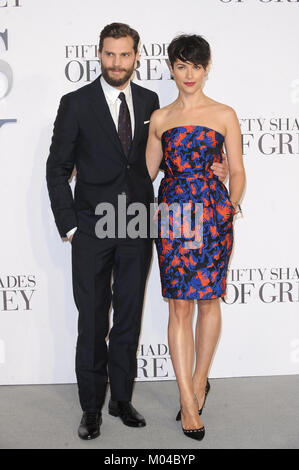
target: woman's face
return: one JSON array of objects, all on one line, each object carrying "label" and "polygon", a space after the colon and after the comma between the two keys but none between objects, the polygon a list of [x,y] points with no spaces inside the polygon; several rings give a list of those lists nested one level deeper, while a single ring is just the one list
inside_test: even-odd
[{"label": "woman's face", "polygon": [[190,62],[183,62],[180,60],[176,60],[171,69],[174,79],[179,90],[183,92],[192,94],[198,90],[202,89],[204,78],[207,72],[201,64],[196,65]]}]

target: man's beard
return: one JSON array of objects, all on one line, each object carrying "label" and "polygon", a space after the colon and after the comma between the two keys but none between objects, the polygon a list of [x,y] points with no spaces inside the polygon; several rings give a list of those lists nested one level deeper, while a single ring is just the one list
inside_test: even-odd
[{"label": "man's beard", "polygon": [[[106,68],[101,62],[101,70],[103,77],[110,86],[117,87],[124,85],[129,80],[132,75],[134,71],[134,65],[129,69],[124,69],[118,68],[112,69],[114,68]],[[121,70],[126,72],[124,76],[121,78],[113,78],[109,75],[109,71],[111,71],[112,70]]]}]

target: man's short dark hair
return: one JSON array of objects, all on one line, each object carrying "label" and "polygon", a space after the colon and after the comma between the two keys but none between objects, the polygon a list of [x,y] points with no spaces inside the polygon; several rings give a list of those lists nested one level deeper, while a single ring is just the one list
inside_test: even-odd
[{"label": "man's short dark hair", "polygon": [[172,40],[168,47],[168,56],[172,67],[176,60],[180,60],[184,62],[189,62],[197,65],[201,64],[205,69],[209,62],[211,57],[211,53],[209,44],[202,36],[196,35],[179,35]]},{"label": "man's short dark hair", "polygon": [[134,43],[134,49],[135,53],[137,53],[139,41],[140,41],[140,37],[137,31],[133,29],[127,24],[114,22],[104,27],[100,34],[99,49],[100,53],[102,51],[104,39],[108,37],[116,38],[116,39],[129,36],[133,39]]}]

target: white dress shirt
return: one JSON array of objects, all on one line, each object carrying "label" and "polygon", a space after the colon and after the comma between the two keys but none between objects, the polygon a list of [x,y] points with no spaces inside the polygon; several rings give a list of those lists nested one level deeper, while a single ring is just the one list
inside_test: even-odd
[{"label": "white dress shirt", "polygon": [[107,83],[101,75],[100,79],[103,91],[111,113],[114,122],[117,130],[118,130],[118,122],[119,112],[121,101],[118,97],[121,91],[125,94],[126,99],[129,110],[130,115],[132,132],[132,137],[134,134],[134,123],[135,125],[134,116],[134,112],[130,81],[125,89],[121,90],[115,88]]},{"label": "white dress shirt", "polygon": [[[133,138],[135,126],[134,112],[132,95],[130,81],[125,89],[120,90],[108,84],[102,75],[100,78],[101,85],[112,117],[117,131],[118,129],[118,122],[119,112],[121,101],[118,97],[121,91],[125,94],[126,99],[130,115],[131,123],[132,134],[132,138]],[[70,238],[70,236],[74,234],[78,227],[74,227],[74,228],[67,232],[67,237]]]}]

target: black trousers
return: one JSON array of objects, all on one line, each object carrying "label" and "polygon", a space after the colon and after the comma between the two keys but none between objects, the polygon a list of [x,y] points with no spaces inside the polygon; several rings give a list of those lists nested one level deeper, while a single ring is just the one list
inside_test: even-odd
[{"label": "black trousers", "polygon": [[[83,411],[99,411],[103,406],[108,378],[109,377],[112,400],[131,401],[134,379],[137,374],[137,362],[136,355],[140,331],[145,286],[152,255],[152,239],[99,239],[78,229],[72,239],[72,268],[74,301],[79,312],[78,323],[78,334],[76,352],[76,372],[80,403]],[[109,312],[112,302],[113,308],[113,324],[109,336],[109,347],[106,340],[109,332]],[[111,287],[112,273],[113,282]]]}]

